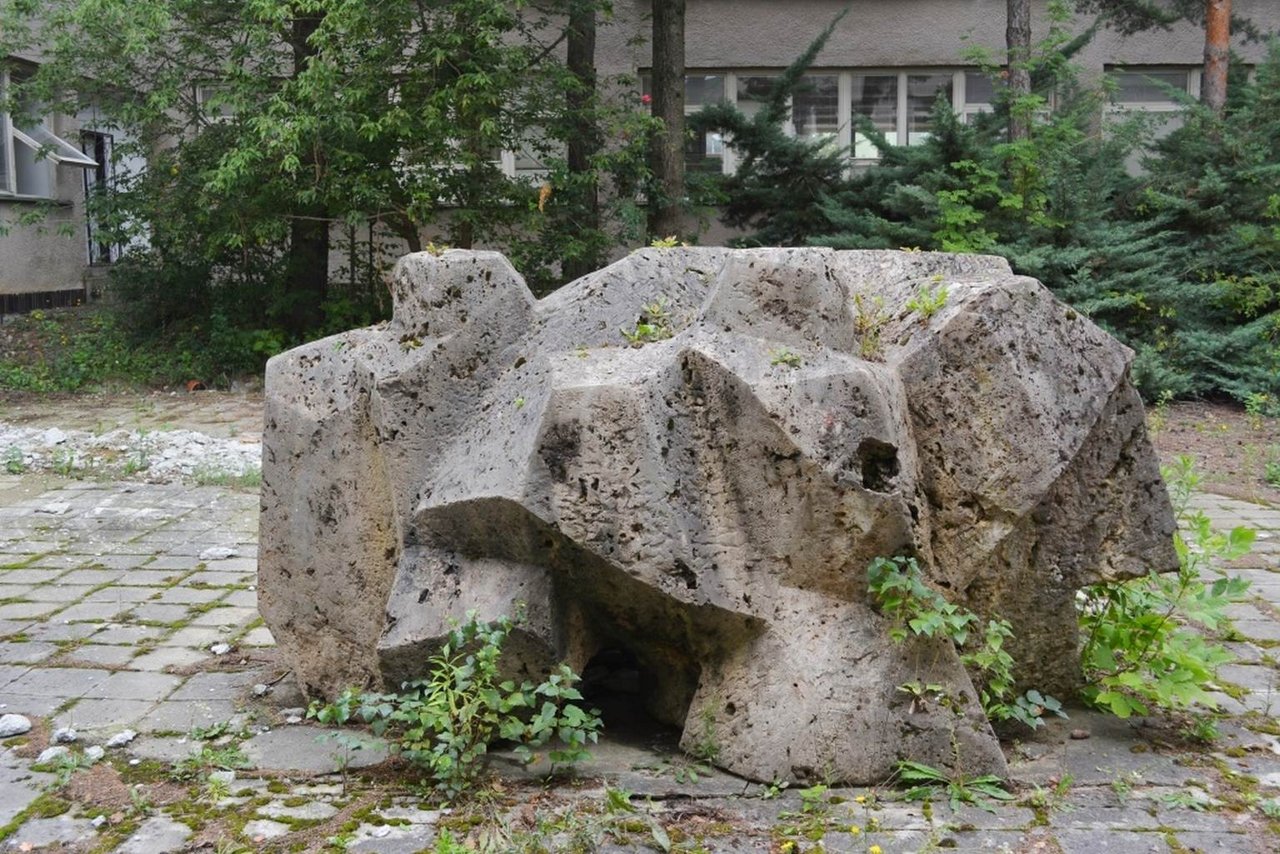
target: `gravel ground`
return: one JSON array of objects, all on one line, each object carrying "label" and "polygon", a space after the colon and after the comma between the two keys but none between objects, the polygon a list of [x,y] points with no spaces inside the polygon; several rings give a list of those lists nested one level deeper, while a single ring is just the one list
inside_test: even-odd
[{"label": "gravel ground", "polygon": [[0,421],[0,464],[8,473],[43,472],[118,480],[142,480],[150,482],[166,482],[188,478],[206,482],[253,479],[260,473],[261,441],[258,435],[219,438],[186,429],[154,431],[138,428],[119,428],[100,433],[55,427],[23,426]]}]

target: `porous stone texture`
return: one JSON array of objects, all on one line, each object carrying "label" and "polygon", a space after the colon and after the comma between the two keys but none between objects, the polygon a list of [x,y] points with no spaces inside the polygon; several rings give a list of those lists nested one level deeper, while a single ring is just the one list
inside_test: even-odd
[{"label": "porous stone texture", "polygon": [[[686,747],[714,738],[722,766],[758,781],[824,778],[869,783],[886,777],[900,758],[949,765],[954,731],[966,773],[1003,772],[1004,757],[975,702],[958,715],[897,690],[908,680],[942,684],[952,696],[973,698],[973,685],[949,643],[895,643],[867,595],[866,567],[876,555],[915,554],[932,585],[954,602],[1012,621],[1019,679],[1027,686],[1066,695],[1079,680],[1073,592],[1084,584],[1173,568],[1173,519],[1129,374],[1130,351],[998,258],[921,253],[684,248],[642,250],[537,302],[508,262],[496,253],[454,251],[406,256],[394,271],[394,319],[288,351],[268,364],[258,593],[266,624],[309,692],[327,695],[352,684],[392,684],[420,674],[451,623],[472,609],[488,619],[523,607],[529,618],[512,642],[511,668],[535,674],[561,658],[580,670],[601,650],[623,650],[637,661],[650,713],[683,729]],[[947,302],[928,318],[907,305],[918,293],[944,288]],[[628,340],[641,325],[660,331],[648,343]]]}]

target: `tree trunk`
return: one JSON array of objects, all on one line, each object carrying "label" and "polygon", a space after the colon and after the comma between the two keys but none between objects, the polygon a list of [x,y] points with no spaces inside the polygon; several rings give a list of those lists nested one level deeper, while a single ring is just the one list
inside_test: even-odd
[{"label": "tree trunk", "polygon": [[1028,63],[1030,57],[1031,37],[1030,0],[1007,0],[1007,24],[1006,33],[1008,68],[1007,80],[1010,110],[1009,114],[1008,133],[1010,142],[1024,139],[1029,135],[1030,117],[1025,111],[1026,98],[1031,94],[1031,78]]},{"label": "tree trunk", "polygon": [[652,112],[664,125],[651,142],[650,165],[653,175],[648,203],[648,229],[651,239],[659,239],[682,234],[682,201],[684,194],[684,152],[685,0],[653,0],[652,45]]},{"label": "tree trunk", "polygon": [[1203,80],[1201,94],[1202,104],[1216,114],[1221,116],[1226,104],[1231,10],[1231,0],[1206,0],[1205,11],[1205,39]]},{"label": "tree trunk", "polygon": [[[601,148],[600,135],[592,114],[592,107],[595,100],[597,76],[595,62],[596,27],[597,21],[596,0],[577,0],[571,5],[568,22],[567,65],[578,85],[567,94],[567,105],[572,124],[567,150],[567,164],[570,172],[581,181],[575,187],[580,230],[586,232],[598,231],[600,223],[598,184],[591,161]],[[571,281],[597,269],[602,260],[595,251],[581,257],[565,259],[562,271],[565,279]]]},{"label": "tree trunk", "polygon": [[[323,319],[322,305],[327,294],[329,251],[329,223],[324,203],[314,202],[310,204],[299,204],[292,213],[287,271],[288,302],[289,308],[287,323],[290,332],[300,337],[316,330]],[[303,16],[294,17],[289,40],[293,56],[293,73],[295,77],[302,73],[316,50],[308,41],[321,24],[322,15]],[[317,175],[325,167],[318,144],[313,144],[302,158],[302,174]]]}]

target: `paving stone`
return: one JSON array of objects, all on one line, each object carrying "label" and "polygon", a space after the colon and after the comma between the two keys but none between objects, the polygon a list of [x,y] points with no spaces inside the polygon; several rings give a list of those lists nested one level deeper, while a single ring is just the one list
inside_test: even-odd
[{"label": "paving stone", "polygon": [[220,589],[191,588],[179,585],[165,589],[155,601],[162,604],[200,604],[217,600],[227,595],[227,591]]},{"label": "paving stone", "polygon": [[167,697],[183,681],[181,677],[165,674],[149,672],[116,672],[84,692],[84,696],[96,698],[158,701]]},{"label": "paving stone", "polygon": [[116,854],[164,854],[184,850],[186,841],[194,833],[189,826],[164,816],[156,816],[147,819],[125,842],[115,849]]},{"label": "paving stone", "polygon": [[58,579],[68,571],[69,567],[34,567],[30,566],[20,569],[0,570],[0,576],[5,583],[38,584],[48,583]]},{"label": "paving stone", "polygon": [[236,586],[251,583],[256,579],[255,575],[246,573],[202,571],[191,575],[182,582],[187,585],[200,584],[218,587]]},{"label": "paving stone", "polygon": [[197,616],[190,621],[191,625],[242,627],[259,618],[256,609],[228,607],[218,607]]},{"label": "paving stone", "polygon": [[85,597],[82,601],[92,603],[103,603],[126,604],[132,605],[146,601],[159,592],[157,588],[141,587],[131,587],[116,584],[99,590]]},{"label": "paving stone", "polygon": [[135,607],[132,612],[133,618],[137,620],[160,623],[174,623],[184,621],[188,617],[189,611],[188,606],[173,604],[163,604],[152,602],[147,602]]},{"label": "paving stone", "polygon": [[90,644],[85,644],[68,651],[57,659],[57,665],[86,664],[114,668],[126,665],[134,657],[134,650],[126,646],[121,646]]},{"label": "paving stone", "polygon": [[19,767],[11,767],[6,764],[0,764],[0,826],[6,825],[31,804],[54,779],[54,775],[46,773],[29,771],[25,762]]},{"label": "paving stone", "polygon": [[1062,854],[1097,854],[1110,851],[1137,854],[1144,852],[1151,854],[1162,854],[1171,850],[1160,832],[1135,832],[1112,830],[1064,830],[1054,833]]},{"label": "paving stone", "polygon": [[411,854],[430,849],[435,842],[436,830],[434,826],[408,826],[361,823],[353,833],[352,840],[346,847],[346,851],[358,854]]},{"label": "paving stone", "polygon": [[320,821],[331,817],[337,814],[338,808],[331,804],[321,801],[312,801],[304,804],[293,806],[288,806],[281,802],[274,801],[256,809],[257,814],[275,819],[283,818],[301,821]]},{"label": "paving stone", "polygon": [[261,675],[257,670],[243,672],[207,672],[194,674],[177,690],[168,699],[173,700],[208,700],[213,699],[232,700],[246,692],[251,685],[258,681]]},{"label": "paving stone", "polygon": [[1273,641],[1280,640],[1280,622],[1272,620],[1240,620],[1235,622],[1235,628],[1243,635],[1254,640]]},{"label": "paving stone", "polygon": [[33,667],[6,687],[6,692],[37,697],[45,697],[66,699],[80,697],[95,689],[111,674],[105,670],[85,668],[63,668]]},{"label": "paving stone", "polygon": [[245,823],[241,832],[243,836],[253,842],[260,842],[280,837],[292,832],[290,825],[268,819],[259,819]]},{"label": "paving stone", "polygon": [[232,719],[238,712],[234,703],[229,700],[215,700],[193,700],[179,701],[167,700],[155,705],[147,714],[138,720],[136,728],[142,732],[188,733],[197,727],[206,728]]},{"label": "paving stone", "polygon": [[1176,835],[1177,840],[1183,846],[1184,850],[1201,854],[1206,854],[1217,851],[1226,854],[1238,854],[1253,849],[1249,838],[1237,833],[1194,831],[1178,831]]},{"label": "paving stone", "polygon": [[163,671],[167,668],[179,668],[204,660],[208,654],[199,650],[181,647],[172,647],[162,646],[138,656],[129,662],[129,668],[134,670]]},{"label": "paving stone", "polygon": [[0,664],[0,689],[4,689],[12,682],[28,671],[30,668],[23,666],[8,664]]},{"label": "paving stone", "polygon": [[25,632],[32,641],[71,641],[84,639],[102,629],[101,623],[65,623],[53,621],[33,625]]},{"label": "paving stone", "polygon": [[240,641],[241,645],[247,647],[269,647],[275,645],[274,639],[268,629],[264,626],[260,626],[249,631]]},{"label": "paving stone", "polygon": [[256,557],[250,558],[237,556],[232,558],[220,560],[210,560],[205,562],[205,569],[209,571],[220,572],[250,573],[255,575],[258,567]]},{"label": "paving stone", "polygon": [[109,731],[113,733],[123,727],[133,726],[136,722],[145,717],[155,704],[148,700],[102,699],[87,698],[78,700],[75,704],[55,717],[55,725],[72,727],[85,733]]},{"label": "paving stone", "polygon": [[97,832],[90,820],[74,818],[65,814],[52,818],[37,818],[26,821],[11,835],[5,841],[7,848],[13,851],[28,851],[65,846],[76,846],[96,838]]},{"label": "paving stone", "polygon": [[47,717],[66,702],[66,698],[55,696],[41,696],[18,693],[9,686],[4,689],[4,693],[0,700],[0,712],[21,714],[36,717]]},{"label": "paving stone", "polygon": [[32,587],[27,597],[33,601],[50,602],[68,602],[80,600],[94,588],[86,585],[63,585],[54,583],[52,584],[42,584]]},{"label": "paving stone", "polygon": [[209,645],[226,639],[226,633],[213,628],[203,627],[184,627],[163,638],[159,641],[159,645],[199,648],[207,649]]},{"label": "paving stone", "polygon": [[[243,743],[242,748],[254,767],[272,770],[329,773],[336,770],[336,759],[344,750],[329,738],[331,731],[304,725],[272,730],[258,734]],[[364,747],[351,753],[349,768],[369,767],[384,761],[388,755],[385,742],[371,737],[356,735]]]},{"label": "paving stone", "polygon": [[250,589],[248,590],[235,590],[228,594],[223,601],[225,604],[237,607],[253,609],[256,613],[258,607],[257,600],[257,595],[255,590]]},{"label": "paving stone", "polygon": [[124,575],[124,570],[77,569],[62,576],[58,579],[60,583],[78,585],[98,586],[115,582]]},{"label": "paving stone", "polygon": [[63,623],[86,622],[103,622],[112,621],[131,610],[135,606],[129,603],[94,602],[96,603],[78,603],[70,605],[57,614],[56,620]]},{"label": "paving stone", "polygon": [[131,569],[115,583],[122,585],[129,586],[161,587],[177,582],[185,574],[185,570],[178,570],[152,569],[149,564],[146,568],[138,569]]},{"label": "paving stone", "polygon": [[150,626],[110,624],[90,636],[94,643],[104,644],[135,645],[142,641],[158,637],[165,633],[163,628]]},{"label": "paving stone", "polygon": [[39,602],[18,602],[0,605],[0,619],[7,620],[29,620],[46,617],[60,607],[61,603]]},{"label": "paving stone", "polygon": [[60,648],[54,644],[45,642],[0,642],[0,663],[11,664],[33,664],[41,662],[49,658],[56,653]]},{"label": "paving stone", "polygon": [[159,554],[156,558],[146,564],[144,569],[148,571],[161,570],[167,570],[175,573],[189,571],[195,569],[199,562],[194,556],[185,556],[170,554]]}]

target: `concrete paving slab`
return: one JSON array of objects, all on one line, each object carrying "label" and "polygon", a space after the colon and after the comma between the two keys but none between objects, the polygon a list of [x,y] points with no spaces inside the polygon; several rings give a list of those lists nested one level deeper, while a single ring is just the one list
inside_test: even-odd
[{"label": "concrete paving slab", "polygon": [[74,641],[86,638],[102,629],[103,624],[87,622],[75,623],[65,623],[54,620],[29,626],[24,632],[31,641]]},{"label": "concrete paving slab", "polygon": [[165,634],[165,630],[159,627],[140,625],[109,624],[90,636],[92,642],[97,644],[128,645],[132,647],[143,641],[159,637]]},{"label": "concrete paving slab", "polygon": [[113,668],[124,667],[134,657],[134,651],[131,647],[93,644],[84,644],[67,651],[57,659],[57,665],[87,665]]},{"label": "concrete paving slab", "polygon": [[17,602],[8,604],[0,605],[0,620],[31,620],[46,617],[62,606],[58,603],[42,602]]},{"label": "concrete paving slab", "polygon": [[181,605],[201,604],[218,600],[227,595],[227,591],[220,589],[191,588],[181,585],[164,589],[155,601],[161,604]]},{"label": "concrete paving slab", "polygon": [[26,597],[32,601],[53,602],[70,602],[80,600],[93,588],[86,585],[63,585],[55,583],[38,584],[31,588]]},{"label": "concrete paving slab", "polygon": [[171,668],[185,667],[203,660],[207,657],[207,653],[199,650],[181,647],[171,647],[161,646],[152,651],[137,656],[129,662],[129,668],[134,670],[161,671]]},{"label": "concrete paving slab", "polygon": [[222,627],[243,627],[257,619],[259,615],[256,609],[229,607],[218,607],[198,615],[190,620],[190,625]]},{"label": "concrete paving slab", "polygon": [[176,701],[185,700],[234,700],[247,692],[250,687],[262,678],[260,671],[245,671],[243,672],[206,672],[194,674],[167,699]]},{"label": "concrete paving slab", "polygon": [[238,713],[236,705],[230,700],[211,699],[178,701],[167,700],[155,705],[147,714],[138,720],[136,728],[141,732],[188,733],[198,727],[205,728],[228,721]]},{"label": "concrete paving slab", "polygon": [[61,622],[96,622],[101,623],[115,620],[135,607],[132,603],[113,603],[107,602],[83,603],[71,604],[58,613],[56,619]]},{"label": "concrete paving slab", "polygon": [[84,733],[94,732],[112,734],[124,728],[136,728],[135,723],[145,717],[155,704],[151,701],[141,700],[103,699],[85,698],[76,701],[70,708],[56,715],[54,719],[54,728],[69,727]]},{"label": "concrete paving slab", "polygon": [[[243,750],[254,768],[266,770],[330,773],[337,770],[337,761],[343,754],[344,748],[332,740],[333,731],[307,726],[292,726],[259,733],[244,743]],[[388,752],[384,741],[369,736],[356,735],[363,747],[351,753],[348,768],[360,768],[379,764],[387,758]]]},{"label": "concrete paving slab", "polygon": [[6,687],[6,691],[10,691],[15,694],[60,699],[77,698],[96,688],[112,674],[106,670],[86,668],[67,668],[33,667]]},{"label": "concrete paving slab", "polygon": [[164,604],[152,602],[146,602],[133,608],[132,617],[137,620],[158,623],[171,624],[186,620],[189,614],[188,606],[175,604]]},{"label": "concrete paving slab", "polygon": [[163,646],[185,647],[206,649],[212,644],[226,639],[228,634],[215,628],[203,627],[184,627],[159,640],[158,643]]},{"label": "concrete paving slab", "polygon": [[166,674],[147,672],[118,672],[111,674],[85,691],[83,696],[97,698],[157,701],[165,698],[172,693],[183,681],[181,677]]},{"label": "concrete paving slab", "polygon": [[37,664],[50,658],[61,649],[53,643],[32,641],[34,642],[0,642],[0,663],[9,664]]}]

